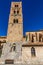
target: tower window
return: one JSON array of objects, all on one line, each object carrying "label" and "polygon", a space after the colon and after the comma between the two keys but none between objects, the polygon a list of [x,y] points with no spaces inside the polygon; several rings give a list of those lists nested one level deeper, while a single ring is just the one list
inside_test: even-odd
[{"label": "tower window", "polygon": [[15,5],[15,7],[18,7],[18,5]]},{"label": "tower window", "polygon": [[35,48],[33,46],[31,49],[31,54],[32,56],[36,56],[35,52]]},{"label": "tower window", "polygon": [[19,14],[19,10],[18,9],[17,14]]},{"label": "tower window", "polygon": [[18,23],[18,19],[14,19],[14,23]]},{"label": "tower window", "polygon": [[14,11],[14,15],[16,12],[17,11]]}]

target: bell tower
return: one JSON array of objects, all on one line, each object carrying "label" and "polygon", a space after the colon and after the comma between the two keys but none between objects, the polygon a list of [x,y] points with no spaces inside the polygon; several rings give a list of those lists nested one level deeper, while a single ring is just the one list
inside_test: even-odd
[{"label": "bell tower", "polygon": [[22,11],[22,2],[12,2],[11,5],[10,13],[9,18],[8,27],[7,36],[7,40],[8,42],[12,42],[21,41],[23,36],[23,24]]}]

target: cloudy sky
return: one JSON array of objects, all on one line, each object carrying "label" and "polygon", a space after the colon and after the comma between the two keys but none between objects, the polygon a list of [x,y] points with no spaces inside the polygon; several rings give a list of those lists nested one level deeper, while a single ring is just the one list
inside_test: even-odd
[{"label": "cloudy sky", "polygon": [[[23,12],[22,10],[23,14],[23,23],[24,27],[23,25],[24,29],[23,30],[25,31],[23,31],[25,35],[25,32],[30,31],[36,31],[42,29],[43,29],[43,0],[22,0],[22,8]],[[14,1],[21,1],[19,0],[0,0],[0,36],[6,36],[7,34],[7,30],[9,17],[10,10],[11,2]]]}]

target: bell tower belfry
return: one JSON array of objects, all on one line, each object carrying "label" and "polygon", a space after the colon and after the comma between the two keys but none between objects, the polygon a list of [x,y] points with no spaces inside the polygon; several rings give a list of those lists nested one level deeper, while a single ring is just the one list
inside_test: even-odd
[{"label": "bell tower belfry", "polygon": [[11,5],[10,13],[9,18],[8,26],[7,39],[8,42],[12,42],[21,41],[23,36],[23,24],[22,11],[22,2],[12,2]]}]

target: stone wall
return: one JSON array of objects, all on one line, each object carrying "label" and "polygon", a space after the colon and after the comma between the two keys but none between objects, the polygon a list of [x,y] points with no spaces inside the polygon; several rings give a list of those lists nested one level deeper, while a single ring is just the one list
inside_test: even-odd
[{"label": "stone wall", "polygon": [[43,47],[41,46],[37,47],[39,46],[34,46],[35,50],[36,56],[33,57],[31,54],[31,47],[22,47],[22,57],[23,61],[28,62],[37,62],[35,63],[39,62],[43,62]]},{"label": "stone wall", "polygon": [[[11,5],[10,13],[9,18],[8,28],[7,32],[8,30],[7,35],[7,41],[13,43],[17,41],[21,41],[23,36],[23,24],[22,11],[22,2],[12,2]],[[19,21],[15,23],[14,20],[18,20]],[[14,6],[18,5],[17,6],[17,7]],[[16,12],[19,11],[19,13]],[[14,12],[15,10],[15,14]]]}]

